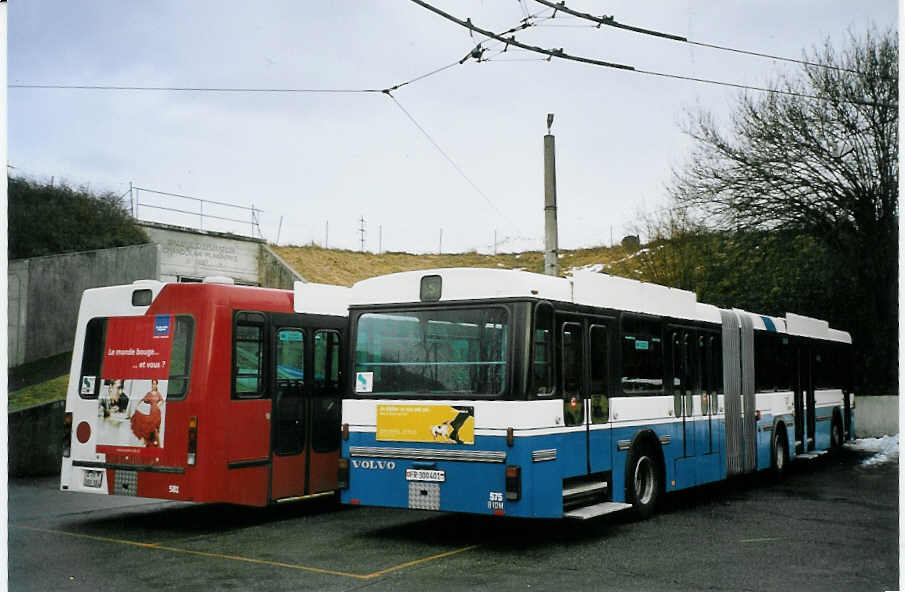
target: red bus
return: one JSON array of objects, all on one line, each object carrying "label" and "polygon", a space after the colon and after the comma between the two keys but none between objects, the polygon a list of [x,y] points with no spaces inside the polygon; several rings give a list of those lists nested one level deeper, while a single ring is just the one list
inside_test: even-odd
[{"label": "red bus", "polygon": [[337,489],[337,462],[340,445],[340,407],[345,378],[343,345],[347,324],[348,288],[297,282],[293,291],[231,285],[223,279],[198,283],[164,283],[153,281],[86,290],[81,300],[66,403],[61,490],[199,502],[223,502],[255,506],[329,492]]}]

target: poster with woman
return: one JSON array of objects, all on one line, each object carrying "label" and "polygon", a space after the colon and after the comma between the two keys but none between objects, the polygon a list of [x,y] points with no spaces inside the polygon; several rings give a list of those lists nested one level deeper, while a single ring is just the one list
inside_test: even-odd
[{"label": "poster with woman", "polygon": [[172,343],[171,318],[168,314],[150,317],[111,318],[108,323],[98,405],[98,445],[121,447],[164,448],[167,381]]}]

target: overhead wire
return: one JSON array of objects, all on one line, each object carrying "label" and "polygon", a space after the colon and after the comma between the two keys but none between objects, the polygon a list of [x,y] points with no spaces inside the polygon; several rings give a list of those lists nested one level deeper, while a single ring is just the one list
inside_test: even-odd
[{"label": "overhead wire", "polygon": [[[510,45],[545,55],[550,57],[643,74],[674,79],[742,89],[775,94],[794,96],[822,101],[828,100],[823,97],[806,93],[762,87],[737,83],[733,83],[711,79],[640,69],[633,66],[568,54],[562,48],[556,49],[547,49],[519,42],[514,36],[506,37],[478,27],[471,20],[463,21],[421,0],[409,0],[412,2],[459,25],[473,30],[504,43],[507,47]],[[840,100],[839,103],[874,106],[879,104],[868,101]]]},{"label": "overhead wire", "polygon": [[638,27],[617,22],[613,16],[604,16],[600,17],[572,9],[566,6],[564,1],[556,3],[549,0],[534,0],[535,2],[554,9],[554,13],[558,11],[586,20],[596,23],[596,29],[603,25],[618,28],[646,35],[658,37],[702,47],[788,62],[851,73],[862,74],[860,71],[848,68],[777,55],[691,40],[679,35]]},{"label": "overhead wire", "polygon": [[393,94],[387,91],[387,94],[412,123],[419,130],[447,161],[459,174],[478,194],[482,196],[489,206],[506,221],[515,226],[511,219],[502,212],[492,201],[461,168],[414,117],[398,100]]}]

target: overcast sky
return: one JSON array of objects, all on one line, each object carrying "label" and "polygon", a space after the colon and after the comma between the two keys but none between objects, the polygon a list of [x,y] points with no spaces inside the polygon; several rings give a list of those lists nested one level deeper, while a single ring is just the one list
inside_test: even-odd
[{"label": "overcast sky", "polygon": [[[555,113],[560,246],[567,249],[605,244],[630,232],[639,213],[664,208],[671,169],[683,165],[691,147],[680,126],[689,110],[706,109],[725,121],[738,89],[663,78],[507,51],[489,62],[468,61],[394,91],[394,96],[471,181],[467,181],[390,98],[381,94],[291,94],[9,89],[9,153],[14,174],[121,194],[136,186],[260,208],[263,237],[284,244],[324,243],[327,221],[330,247],[359,249],[359,216],[366,218],[366,248],[376,252],[382,227],[382,250],[429,251],[442,251],[491,250],[495,230],[501,252],[543,247],[543,141],[546,113]],[[190,87],[383,89],[455,62],[483,38],[405,0],[306,2],[23,0],[9,3],[9,83]],[[873,26],[883,30],[896,26],[896,0],[670,1],[649,2],[569,0],[569,7],[698,41],[797,58],[829,39],[839,46]],[[522,42],[653,71],[759,86],[797,69],[796,65],[694,46],[607,27],[594,28],[577,19],[560,14],[516,35]],[[551,12],[532,0],[434,0],[433,4],[482,28],[500,31],[519,23],[525,12]],[[139,217],[196,227],[199,218],[140,207]],[[198,203],[141,192],[141,201],[197,212]],[[250,226],[208,220],[206,227],[248,233]],[[245,218],[246,212],[206,206],[207,214]]]}]

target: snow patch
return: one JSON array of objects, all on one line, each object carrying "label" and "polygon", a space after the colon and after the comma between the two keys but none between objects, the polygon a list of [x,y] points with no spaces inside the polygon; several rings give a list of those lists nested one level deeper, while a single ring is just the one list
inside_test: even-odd
[{"label": "snow patch", "polygon": [[604,264],[600,263],[593,263],[578,267],[573,267],[569,269],[565,272],[567,276],[574,276],[575,272],[580,272],[587,271],[595,273],[600,273],[604,268]]},{"label": "snow patch", "polygon": [[891,462],[897,462],[899,455],[899,435],[885,436],[878,438],[862,438],[845,444],[845,447],[851,450],[862,452],[872,453],[874,454],[860,463],[864,466],[874,466]]}]

